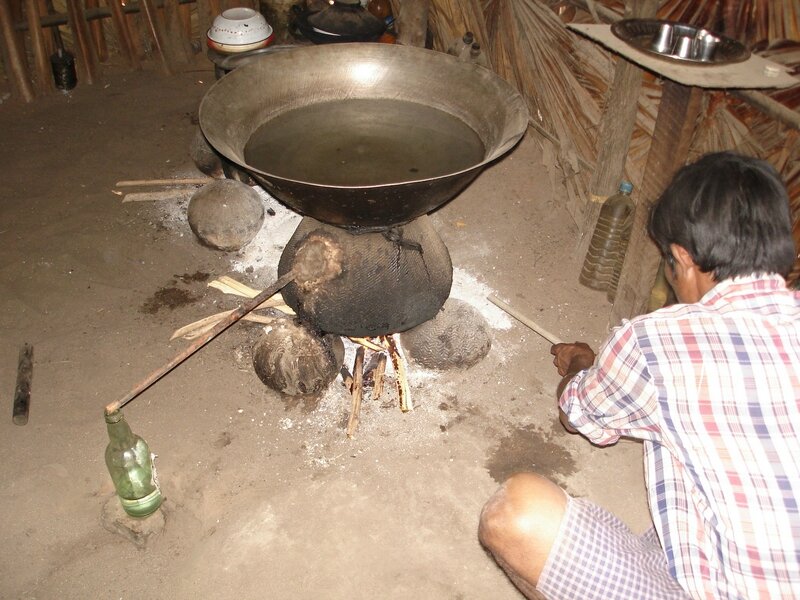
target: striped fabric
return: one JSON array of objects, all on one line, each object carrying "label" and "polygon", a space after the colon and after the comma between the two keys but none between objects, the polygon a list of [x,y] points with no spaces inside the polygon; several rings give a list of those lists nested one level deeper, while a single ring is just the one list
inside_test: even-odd
[{"label": "striped fabric", "polygon": [[800,598],[800,320],[800,293],[788,291],[782,278],[776,275],[730,279],[719,283],[696,304],[672,306],[628,321],[616,328],[600,352],[593,367],[575,376],[559,400],[572,425],[596,445],[612,444],[622,436],[644,440],[645,468],[650,510],[672,574],[694,598]]},{"label": "striped fabric", "polygon": [[536,589],[548,600],[686,600],[686,594],[669,572],[667,562],[653,528],[641,536],[633,534],[623,522],[610,512],[586,499],[570,497],[558,534],[537,584]]}]

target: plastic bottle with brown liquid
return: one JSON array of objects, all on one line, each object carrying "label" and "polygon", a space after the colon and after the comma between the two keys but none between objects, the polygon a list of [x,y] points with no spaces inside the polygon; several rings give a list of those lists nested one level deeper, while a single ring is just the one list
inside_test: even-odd
[{"label": "plastic bottle with brown liquid", "polygon": [[633,222],[633,203],[630,197],[633,187],[630,182],[622,181],[618,193],[611,196],[603,203],[590,243],[579,278],[580,283],[592,289],[606,291],[610,302],[614,300]]}]

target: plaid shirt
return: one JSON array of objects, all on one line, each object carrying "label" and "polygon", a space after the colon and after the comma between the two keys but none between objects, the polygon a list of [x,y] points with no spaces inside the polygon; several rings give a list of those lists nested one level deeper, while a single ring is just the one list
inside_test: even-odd
[{"label": "plaid shirt", "polygon": [[695,598],[800,598],[800,313],[800,294],[787,289],[781,276],[731,278],[716,285],[698,303],[675,305],[625,322],[613,331],[592,367],[576,375],[561,395],[560,404],[572,425],[596,445],[613,444],[622,436],[644,440],[645,473],[651,514],[673,576]]}]

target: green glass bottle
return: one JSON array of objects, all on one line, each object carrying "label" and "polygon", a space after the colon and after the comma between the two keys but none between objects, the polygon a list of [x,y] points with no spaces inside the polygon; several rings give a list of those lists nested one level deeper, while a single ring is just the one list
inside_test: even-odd
[{"label": "green glass bottle", "polygon": [[149,447],[143,439],[132,432],[121,412],[118,410],[111,413],[106,413],[105,418],[110,440],[105,452],[105,461],[123,508],[128,515],[135,517],[145,517],[153,513],[160,507],[163,498],[158,484],[155,467]]}]

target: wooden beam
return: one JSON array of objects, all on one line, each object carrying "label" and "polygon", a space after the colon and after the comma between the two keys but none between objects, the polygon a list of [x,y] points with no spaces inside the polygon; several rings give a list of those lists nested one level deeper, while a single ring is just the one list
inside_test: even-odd
[{"label": "wooden beam", "polygon": [[611,316],[611,323],[617,324],[622,318],[629,318],[645,312],[658,269],[660,254],[646,232],[651,206],[667,186],[678,169],[685,164],[689,147],[701,109],[703,92],[701,88],[685,86],[669,80],[665,80],[653,137],[640,188],[632,194],[636,204],[632,231]]}]

